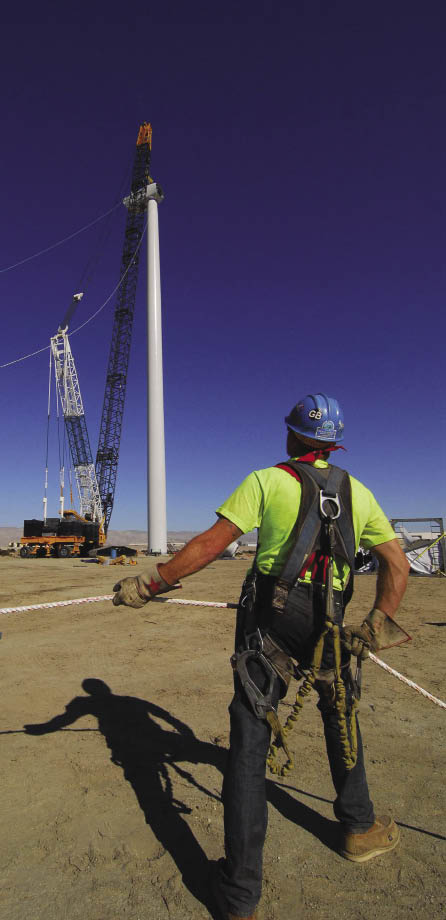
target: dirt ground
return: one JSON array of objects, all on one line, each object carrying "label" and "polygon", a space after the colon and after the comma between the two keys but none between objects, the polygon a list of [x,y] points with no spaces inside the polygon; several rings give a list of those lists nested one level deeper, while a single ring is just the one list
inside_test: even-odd
[{"label": "dirt ground", "polygon": [[[2,706],[0,731],[2,808],[0,918],[4,920],[200,920],[215,916],[205,888],[210,863],[223,855],[223,818],[220,792],[228,742],[228,706],[233,688],[230,665],[235,611],[167,605],[159,599],[138,612],[106,602],[0,615],[1,694]],[[401,828],[402,843],[393,853],[361,865],[350,864],[336,853],[337,827],[332,811],[333,793],[315,698],[306,704],[291,738],[297,768],[284,780],[268,778],[269,817],[261,919],[375,920],[380,913],[388,919],[446,917],[445,875],[444,768],[441,739],[446,713],[370,662],[365,665],[360,713],[371,792],[378,813],[393,812]],[[0,557],[0,607],[108,594],[118,577],[144,571],[144,556],[135,568],[103,567],[91,561]],[[381,658],[440,698],[445,698],[446,579],[411,578],[399,618],[414,638],[407,645],[381,653]],[[183,598],[236,601],[248,560],[220,560],[184,582]],[[374,576],[360,576],[349,612],[351,622],[361,619],[373,600]],[[279,713],[285,720],[295,691],[294,683]],[[23,729],[32,724],[34,735]]]}]

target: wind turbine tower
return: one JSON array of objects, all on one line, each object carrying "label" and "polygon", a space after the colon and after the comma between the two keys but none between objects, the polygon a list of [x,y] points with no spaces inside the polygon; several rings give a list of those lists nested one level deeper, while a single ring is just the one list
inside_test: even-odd
[{"label": "wind turbine tower", "polygon": [[[147,210],[147,453],[148,551],[153,554],[167,553],[166,481],[165,464],[164,409],[163,386],[161,300],[158,217],[158,205],[164,197],[160,186],[148,176],[148,183],[125,199],[124,203],[128,209],[138,211]],[[137,145],[148,141],[151,147],[151,126],[145,122],[141,127]]]}]

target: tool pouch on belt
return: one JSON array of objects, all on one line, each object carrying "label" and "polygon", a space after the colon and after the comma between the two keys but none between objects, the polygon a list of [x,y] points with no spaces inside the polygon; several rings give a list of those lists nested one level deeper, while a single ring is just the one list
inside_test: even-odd
[{"label": "tool pouch on belt", "polygon": [[289,685],[290,681],[294,674],[294,666],[292,660],[274,641],[267,633],[263,638],[263,653],[280,679],[284,686],[284,693],[280,695],[285,695]]},{"label": "tool pouch on belt", "polygon": [[[257,718],[262,719],[268,719],[268,713],[277,713],[272,701],[275,681],[278,677],[282,685],[281,698],[285,695],[294,670],[291,658],[283,652],[269,636],[262,637],[258,633],[259,648],[249,648],[235,653],[231,658],[231,665],[237,673],[248,700]],[[250,675],[247,667],[249,660],[255,660],[262,669],[268,681],[267,689],[263,691],[258,687]],[[277,728],[281,730],[280,723],[277,719],[276,727],[272,726],[277,735]]]},{"label": "tool pouch on belt", "polygon": [[[276,673],[260,649],[247,649],[234,654],[231,658],[231,664],[233,668],[237,673],[244,691],[254,713],[258,719],[266,719],[268,713],[275,710],[272,702]],[[250,660],[254,660],[262,669],[268,681],[267,689],[262,692],[249,673],[247,665]]]}]

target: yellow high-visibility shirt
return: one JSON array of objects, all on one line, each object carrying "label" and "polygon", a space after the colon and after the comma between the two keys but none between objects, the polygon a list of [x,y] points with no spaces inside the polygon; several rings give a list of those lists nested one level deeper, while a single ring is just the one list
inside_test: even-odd
[{"label": "yellow high-visibility shirt", "polygon": [[[230,520],[244,533],[258,528],[258,544],[257,567],[262,573],[279,576],[293,543],[292,533],[299,510],[301,497],[301,483],[284,470],[272,467],[250,473],[222,505],[217,510],[217,514]],[[367,549],[397,538],[393,528],[370,490],[349,474],[351,483],[353,518],[356,552],[360,544]],[[333,583],[336,590],[344,590],[348,579],[349,567],[342,561],[335,558],[333,568]],[[318,468],[327,468],[328,462],[318,459],[313,465]],[[310,572],[306,573],[305,580],[310,580]]]}]

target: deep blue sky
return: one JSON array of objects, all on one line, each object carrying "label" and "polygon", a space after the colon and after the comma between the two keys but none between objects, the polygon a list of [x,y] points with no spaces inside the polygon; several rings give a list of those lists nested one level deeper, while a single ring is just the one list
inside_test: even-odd
[{"label": "deep blue sky", "polygon": [[[148,119],[153,125],[152,173],[166,193],[159,212],[163,308],[168,521],[169,529],[202,529],[214,521],[213,510],[250,470],[277,462],[285,456],[283,417],[303,393],[321,390],[338,397],[345,411],[347,453],[339,461],[372,488],[389,516],[444,515],[445,423],[444,397],[445,179],[445,8],[442,2],[223,2],[145,2],[80,4],[71,8],[45,2],[19,6],[2,19],[2,135],[0,269],[66,236],[116,203],[132,161],[139,123]],[[0,371],[2,525],[15,525],[42,513],[47,400],[48,352]],[[0,365],[47,344],[58,326],[101,233],[101,224],[64,245],[0,277],[2,320]],[[145,371],[145,260],[141,266],[113,528],[146,527]],[[94,454],[96,449],[114,301],[72,341]],[[93,313],[117,284],[125,223],[125,208],[114,213],[106,247],[77,315],[75,326]],[[50,464],[50,514],[57,514],[58,464],[54,423]]]}]

